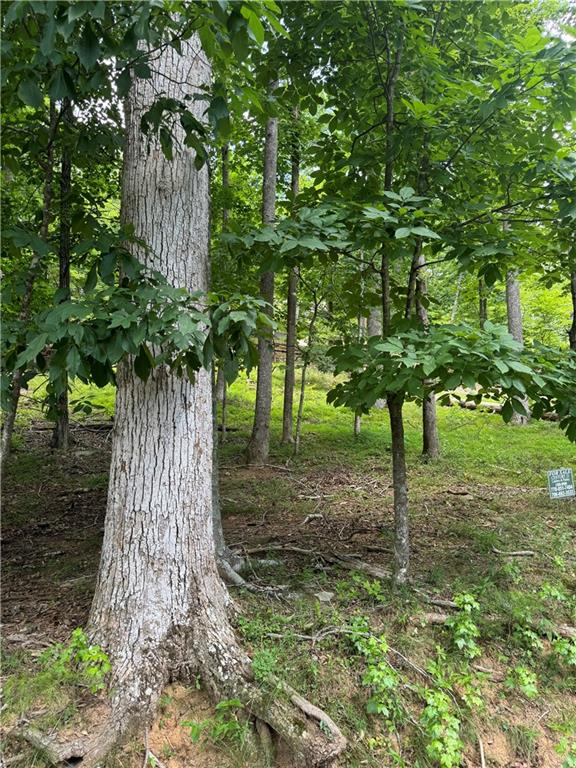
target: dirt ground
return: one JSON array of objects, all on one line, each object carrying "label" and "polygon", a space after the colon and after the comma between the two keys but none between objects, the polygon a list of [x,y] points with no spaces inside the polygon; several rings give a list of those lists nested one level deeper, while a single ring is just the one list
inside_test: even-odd
[{"label": "dirt ground", "polygon": [[[2,549],[3,560],[2,603],[3,643],[5,651],[23,649],[37,653],[54,642],[67,640],[71,630],[86,623],[96,579],[105,514],[107,475],[110,457],[110,431],[105,429],[74,428],[74,447],[66,454],[56,455],[49,449],[49,432],[38,425],[25,433],[25,442],[15,454],[4,482]],[[339,469],[318,469],[308,473],[278,465],[254,469],[228,463],[221,468],[222,501],[226,539],[239,550],[282,559],[282,576],[289,581],[305,569],[330,570],[333,554],[353,555],[386,569],[392,564],[392,492],[388,479],[376,463],[361,473]],[[539,490],[485,487],[456,488],[449,485],[416,494],[415,531],[413,542],[413,571],[439,598],[451,596],[434,586],[433,554],[442,540],[442,568],[449,573],[464,568],[482,573],[497,554],[487,553],[482,537],[483,527],[493,537],[506,524],[497,500],[506,497],[508,506],[527,503]],[[204,694],[176,686],[167,691],[163,709],[149,734],[149,747],[166,768],[228,768],[233,764],[220,750],[194,745],[180,723],[187,718],[201,719],[212,710]],[[553,738],[540,727],[542,708],[511,714],[509,718],[537,725],[541,735],[531,762],[518,761],[500,730],[487,730],[483,745],[487,766],[505,768],[556,768],[561,762],[553,750]],[[141,765],[141,746],[130,746],[117,758],[119,766]],[[479,533],[467,535],[466,521],[473,521]],[[469,755],[469,766],[480,766],[479,755]],[[264,583],[265,575],[253,573],[254,583]],[[270,486],[271,491],[263,494],[263,486]]]}]

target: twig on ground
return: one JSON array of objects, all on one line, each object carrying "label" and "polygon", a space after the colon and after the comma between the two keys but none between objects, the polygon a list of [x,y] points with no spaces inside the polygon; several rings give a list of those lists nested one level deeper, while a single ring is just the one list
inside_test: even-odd
[{"label": "twig on ground", "polygon": [[517,556],[535,556],[536,552],[532,550],[504,551],[492,546],[492,552],[499,555],[516,557]]},{"label": "twig on ground", "polygon": [[484,748],[482,740],[480,736],[478,736],[479,751],[480,755],[481,768],[486,768],[486,763],[485,759]]}]

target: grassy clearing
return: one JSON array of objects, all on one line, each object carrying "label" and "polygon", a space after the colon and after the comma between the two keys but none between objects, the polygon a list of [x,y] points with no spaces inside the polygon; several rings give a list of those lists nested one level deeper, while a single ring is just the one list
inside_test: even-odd
[{"label": "grassy clearing", "polygon": [[[506,427],[498,416],[447,408],[438,409],[443,456],[431,465],[420,459],[420,416],[416,406],[406,406],[414,576],[419,590],[393,591],[389,582],[338,567],[329,557],[334,553],[352,555],[386,569],[392,562],[392,503],[387,412],[378,410],[363,419],[361,436],[352,437],[353,415],[325,404],[329,377],[314,371],[307,394],[302,451],[292,459],[290,446],[279,446],[282,368],[275,371],[271,465],[257,470],[242,466],[241,457],[251,426],[255,381],[238,380],[228,393],[228,425],[234,428],[221,448],[221,492],[227,539],[241,548],[256,547],[277,565],[254,563],[250,578],[262,584],[286,584],[287,594],[279,600],[237,592],[237,631],[253,657],[256,677],[263,687],[277,675],[325,708],[344,730],[351,744],[341,766],[453,767],[479,764],[479,738],[490,768],[514,765],[574,768],[576,757],[576,644],[562,633],[563,626],[576,626],[575,502],[552,503],[545,492],[547,468],[574,465],[574,450],[553,423],[533,423],[524,428]],[[24,412],[19,425],[21,441],[6,478],[6,526],[27,531],[39,552],[34,566],[37,582],[61,590],[51,601],[53,622],[69,601],[88,606],[92,580],[81,581],[96,568],[100,530],[89,528],[93,515],[104,511],[109,441],[77,445],[64,461],[29,441],[30,413]],[[208,766],[222,766],[221,749],[236,754],[234,723],[224,730],[224,744],[209,744],[204,737],[191,748],[189,722],[208,722],[203,735],[210,735],[218,714],[202,703],[203,711],[188,711],[196,693],[179,691],[176,705],[168,695],[154,729],[157,752],[168,768],[196,764],[200,748]],[[41,691],[26,682],[32,677],[47,680],[38,657],[12,643],[3,664],[12,694],[2,716],[11,725],[25,712],[45,709],[50,723],[70,712],[70,700],[58,699],[59,682],[51,681]],[[42,521],[61,518],[68,509],[67,532],[55,530],[61,544],[42,539]],[[113,391],[83,390],[82,398],[98,397],[104,419],[113,414]],[[424,596],[457,601],[456,610],[429,605]],[[119,768],[142,763],[130,751],[117,759]],[[80,511],[86,528],[68,547]],[[534,550],[534,556],[512,557],[495,551]],[[9,562],[4,567],[17,579],[22,561]],[[60,559],[41,554],[57,547],[66,551]],[[286,544],[305,552],[277,549]],[[54,499],[47,508],[46,492]]]}]

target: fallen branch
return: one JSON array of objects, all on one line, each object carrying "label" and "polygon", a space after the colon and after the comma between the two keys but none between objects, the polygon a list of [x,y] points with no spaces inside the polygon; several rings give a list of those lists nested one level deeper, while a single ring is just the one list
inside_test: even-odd
[{"label": "fallen branch", "polygon": [[480,756],[481,768],[486,768],[486,763],[485,759],[484,748],[482,740],[480,736],[478,736],[478,740],[479,750]]},{"label": "fallen branch", "polygon": [[515,557],[518,556],[535,556],[536,552],[532,550],[505,551],[495,548],[497,547],[492,547],[492,551],[496,554]]}]

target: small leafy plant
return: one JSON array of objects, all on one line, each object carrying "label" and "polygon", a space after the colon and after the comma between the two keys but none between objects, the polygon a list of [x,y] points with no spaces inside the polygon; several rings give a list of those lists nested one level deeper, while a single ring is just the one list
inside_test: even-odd
[{"label": "small leafy plant", "polygon": [[218,746],[228,743],[234,743],[238,745],[243,745],[246,739],[248,726],[246,722],[242,721],[239,714],[244,705],[238,698],[220,701],[215,708],[215,715],[202,721],[183,721],[181,725],[189,729],[190,738],[193,743],[198,743],[204,734],[212,743]]},{"label": "small leafy plant", "polygon": [[424,688],[421,692],[426,704],[419,720],[427,737],[426,754],[441,768],[455,768],[461,764],[462,759],[463,743],[460,738],[460,721],[454,714],[452,701],[447,693],[439,689]]},{"label": "small leafy plant", "polygon": [[50,709],[63,710],[69,709],[74,692],[78,689],[87,689],[94,694],[104,688],[106,676],[110,670],[109,658],[99,646],[90,644],[84,631],[79,628],[73,631],[68,645],[58,643],[45,650],[37,659],[38,666],[36,674],[15,672],[7,678],[4,691],[7,711],[22,715],[36,702],[40,700]]},{"label": "small leafy plant", "polygon": [[532,699],[536,698],[538,694],[537,679],[536,674],[525,665],[518,664],[510,669],[504,681],[504,685],[507,690],[512,692],[517,689],[528,699]]},{"label": "small leafy plant", "polygon": [[479,604],[472,594],[464,593],[454,596],[454,601],[458,607],[458,613],[450,617],[446,622],[446,626],[452,631],[454,644],[468,659],[473,659],[481,655],[481,650],[476,640],[480,637],[480,631],[474,619],[478,613],[480,608]]},{"label": "small leafy plant", "polygon": [[384,635],[377,636],[370,633],[367,621],[363,619],[357,619],[353,624],[352,641],[356,649],[364,657],[366,664],[366,670],[362,678],[363,684],[369,686],[372,692],[366,707],[368,714],[378,714],[384,716],[387,726],[392,729],[405,718],[405,710],[397,692],[403,683],[401,675],[391,666],[387,659],[389,647]]}]

